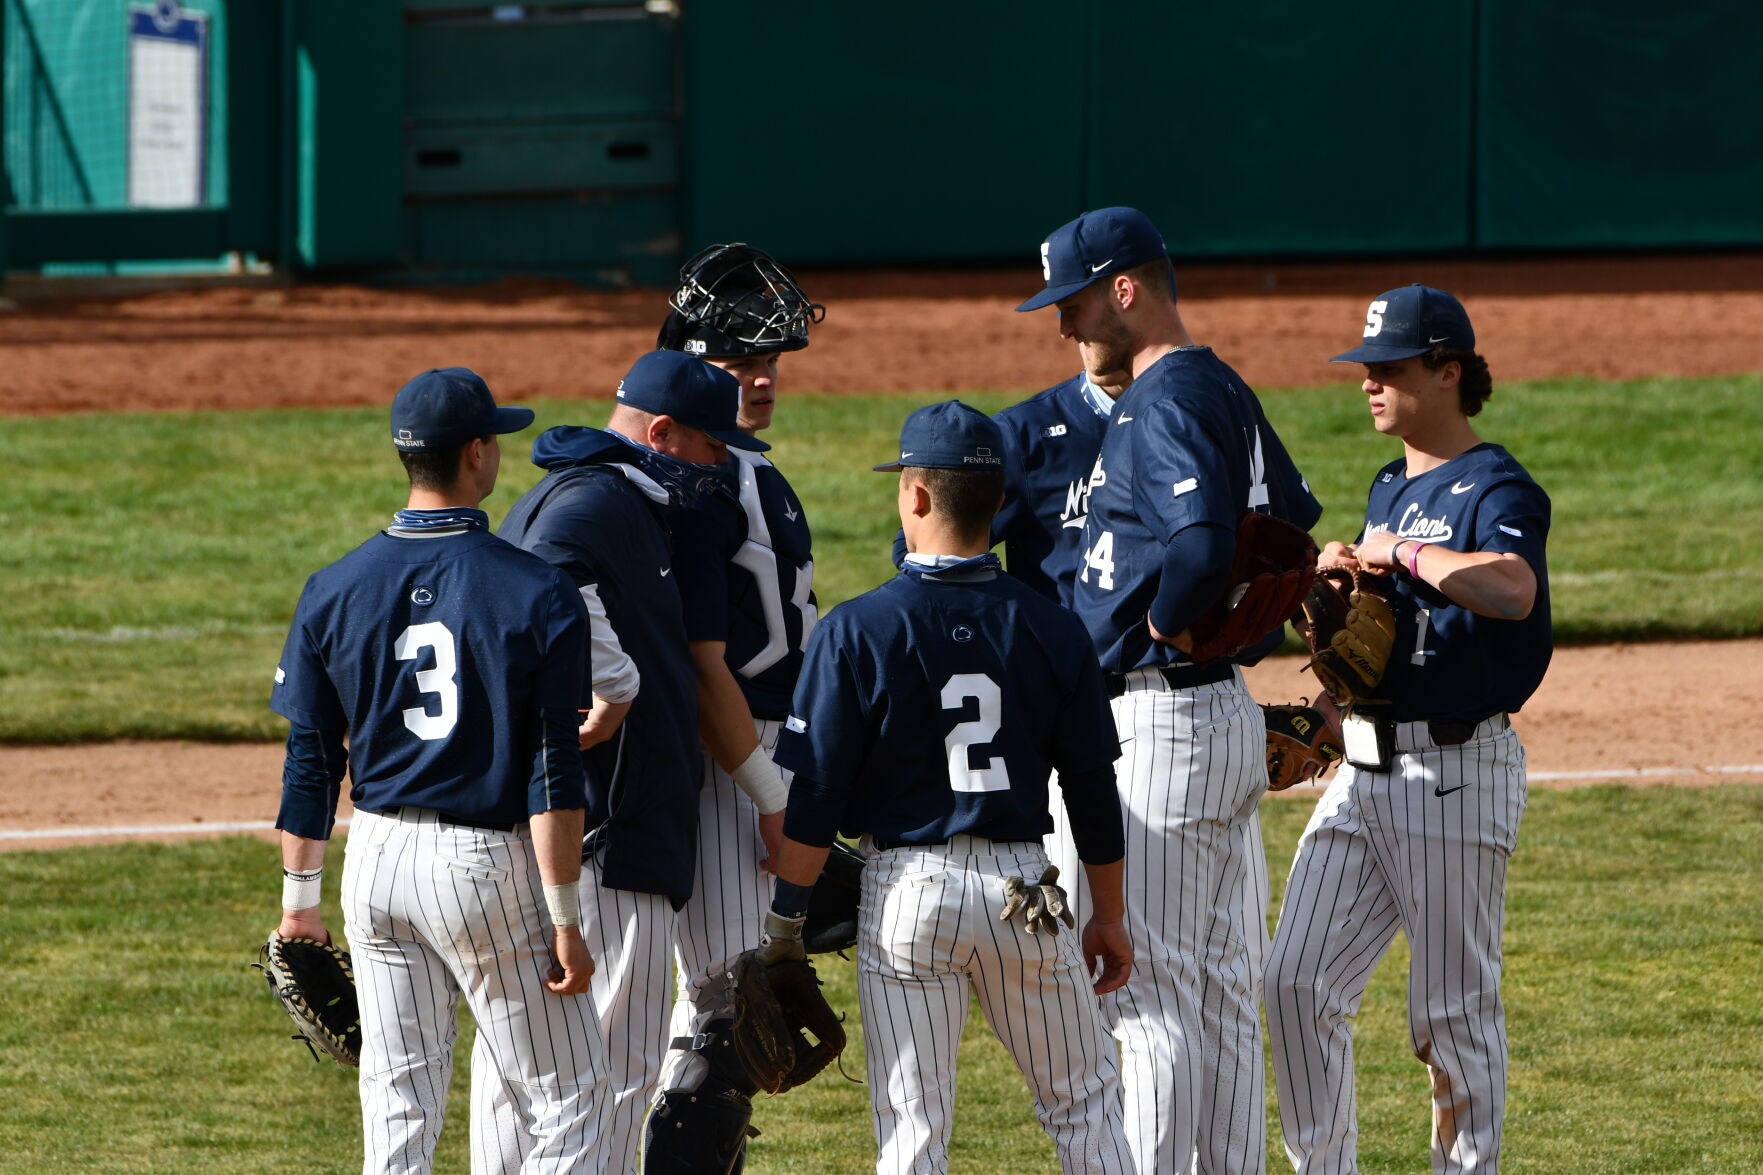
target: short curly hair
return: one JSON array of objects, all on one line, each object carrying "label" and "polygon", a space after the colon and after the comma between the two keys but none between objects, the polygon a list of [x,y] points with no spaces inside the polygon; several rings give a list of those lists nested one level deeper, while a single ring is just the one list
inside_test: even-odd
[{"label": "short curly hair", "polygon": [[1461,408],[1466,416],[1475,417],[1493,393],[1490,374],[1485,358],[1473,350],[1457,348],[1438,347],[1419,357],[1429,371],[1439,371],[1446,363],[1457,362],[1460,366],[1459,396]]}]

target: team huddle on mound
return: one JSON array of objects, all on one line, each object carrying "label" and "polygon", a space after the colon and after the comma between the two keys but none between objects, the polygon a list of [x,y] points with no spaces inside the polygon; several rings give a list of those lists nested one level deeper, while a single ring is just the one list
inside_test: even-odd
[{"label": "team huddle on mound", "polygon": [[[955,400],[911,412],[882,471],[898,475],[896,577],[819,617],[807,511],[759,435],[773,422],[781,354],[804,347],[824,312],[771,257],[745,245],[715,246],[687,262],[657,343],[623,377],[606,428],[549,428],[531,448],[545,474],[492,533],[480,504],[496,484],[502,436],[532,423],[464,367],[419,374],[395,396],[390,429],[412,488],[390,526],[306,583],[276,675],[271,706],[291,722],[282,799],[284,914],[271,943],[329,944],[318,897],[344,774],[355,810],[341,888],[360,1025],[309,1036],[359,1063],[366,1172],[426,1172],[441,1128],[461,995],[479,1024],[471,1071],[471,1164],[475,1172],[733,1172],[744,1165],[754,1094],[790,1089],[835,1062],[845,1036],[806,956],[853,945],[879,1172],[946,1170],[960,1035],[971,993],[1020,1070],[1064,1171],[1237,1173],[1265,1170],[1264,1002],[1286,1151],[1302,1175],[1356,1172],[1351,1021],[1373,968],[1400,928],[1413,948],[1409,1023],[1434,1087],[1433,1165],[1440,1172],[1496,1170],[1507,1077],[1499,962],[1505,873],[1525,799],[1524,753],[1508,718],[1539,684],[1551,653],[1545,547],[1550,502],[1520,465],[1470,425],[1492,388],[1465,311],[1451,295],[1417,284],[1378,296],[1355,348],[1375,428],[1404,448],[1376,477],[1352,542],[1309,543],[1323,510],[1246,382],[1185,329],[1165,242],[1141,212],[1109,207],[1062,225],[1040,246],[1044,288],[1017,309],[1052,307],[1084,370],[991,418]],[[1273,940],[1257,804],[1264,792],[1315,778],[1341,757],[1300,843]],[[1320,691],[1312,703],[1258,706],[1240,671],[1277,646],[1290,620],[1313,647]],[[273,965],[270,981],[299,1020],[297,984]]]}]

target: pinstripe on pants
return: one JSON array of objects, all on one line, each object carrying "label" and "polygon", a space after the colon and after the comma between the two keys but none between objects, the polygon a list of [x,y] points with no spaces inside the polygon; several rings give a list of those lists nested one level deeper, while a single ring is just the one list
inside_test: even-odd
[{"label": "pinstripe on pants", "polygon": [[1001,924],[1003,876],[1038,877],[1048,861],[1039,843],[1004,844],[961,835],[942,847],[895,849],[872,857],[863,871],[858,943],[858,984],[878,1148],[877,1171],[887,1175],[946,1171],[955,1084],[955,1067],[970,982],[985,1016],[1030,1086],[1037,1117],[1057,1148],[1063,1171],[1123,1174],[1132,1170],[1121,1128],[1117,1066],[1072,932],[1062,928],[1057,936],[1030,934],[1019,918]]},{"label": "pinstripe on pants", "polygon": [[[1265,1077],[1251,950],[1255,922],[1244,897],[1251,884],[1249,821],[1266,786],[1264,721],[1237,673],[1228,681],[1182,689],[1130,688],[1113,702],[1124,753],[1117,769],[1126,827],[1125,883],[1128,926],[1134,949],[1134,973],[1126,986],[1102,998],[1105,1020],[1119,1043],[1127,1130],[1140,1172],[1261,1172],[1265,1166]],[[1162,684],[1154,673],[1137,672],[1129,685]]]},{"label": "pinstripe on pants", "polygon": [[[582,935],[596,963],[589,994],[606,1047],[608,1081],[606,1119],[601,1148],[607,1175],[635,1172],[644,1118],[658,1087],[662,1061],[667,1051],[667,1028],[672,990],[667,971],[674,913],[667,897],[603,887],[596,863],[584,862],[581,881]],[[521,1169],[522,1152],[506,1144],[526,1145],[513,1125],[507,1087],[493,1083],[473,1086],[474,1121],[495,1121],[499,1151],[473,1149],[473,1175],[501,1175]]]},{"label": "pinstripe on pants", "polygon": [[[537,864],[527,830],[501,833],[441,822],[432,813],[407,808],[395,817],[357,809],[347,846],[342,898],[359,993],[363,1033],[360,1090],[364,1122],[364,1173],[427,1172],[442,1125],[461,993],[480,1028],[472,1079],[506,1090],[508,1123],[526,1134],[522,1172],[598,1172],[598,1148],[607,1117],[605,1051],[591,1002],[586,995],[559,996],[542,987],[552,961]],[[473,1140],[497,1129],[474,1114]]]},{"label": "pinstripe on pants", "polygon": [[1505,881],[1526,799],[1525,755],[1515,733],[1508,728],[1453,747],[1434,747],[1422,722],[1397,725],[1397,755],[1390,772],[1368,772],[1344,764],[1322,796],[1298,847],[1268,965],[1267,1011],[1282,1126],[1288,1153],[1300,1175],[1350,1175],[1357,1171],[1352,1021],[1375,966],[1400,928],[1410,942],[1409,1015],[1412,1048],[1431,1071],[1434,1107],[1432,1164],[1441,1175],[1496,1171],[1507,1085],[1507,1042],[1499,989]]},{"label": "pinstripe on pants", "polygon": [[[742,951],[759,946],[761,924],[770,905],[772,878],[758,866],[763,854],[756,806],[707,752],[703,755],[704,784],[700,794],[697,869],[693,896],[679,912],[675,930],[676,996],[671,1019],[671,1036],[682,1037],[700,1029],[701,999],[709,979],[724,973]],[[775,748],[782,722],[755,718],[761,748],[769,756]],[[670,1051],[661,1088],[665,1090],[684,1053]],[[782,772],[787,784],[791,774]]]}]

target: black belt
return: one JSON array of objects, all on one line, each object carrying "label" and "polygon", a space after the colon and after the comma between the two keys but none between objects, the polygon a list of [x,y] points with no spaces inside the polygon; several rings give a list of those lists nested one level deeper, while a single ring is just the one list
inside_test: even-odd
[{"label": "black belt", "polygon": [[[502,833],[513,833],[519,825],[511,823],[505,824],[489,822],[475,819],[471,820],[461,819],[447,813],[432,809],[420,809],[433,812],[437,821],[458,826]],[[403,809],[396,808],[388,810],[388,814],[401,811]]]},{"label": "black belt", "polygon": [[[932,850],[946,847],[950,842],[946,840],[935,842],[910,842],[876,837],[872,835],[870,839],[875,851],[882,852],[904,848],[910,848]],[[992,841],[995,846],[1004,847],[1015,845],[1040,845],[1044,843],[1040,841],[1013,841]]]},{"label": "black belt", "polygon": [[1469,741],[1478,727],[1494,714],[1481,719],[1462,721],[1428,720],[1427,725],[1430,737],[1436,746],[1457,746]]},{"label": "black belt", "polygon": [[[1167,665],[1155,667],[1169,689],[1185,689],[1229,680],[1234,676],[1235,668],[1232,662],[1221,660],[1198,665]],[[1107,676],[1107,688],[1110,699],[1120,698],[1127,690],[1128,674],[1116,674]]]}]

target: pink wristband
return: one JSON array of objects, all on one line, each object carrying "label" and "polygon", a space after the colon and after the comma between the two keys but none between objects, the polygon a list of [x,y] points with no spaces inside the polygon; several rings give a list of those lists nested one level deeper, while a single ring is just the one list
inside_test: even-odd
[{"label": "pink wristband", "polygon": [[1418,579],[1417,560],[1420,552],[1428,543],[1423,541],[1410,539],[1413,544],[1408,561],[1408,569],[1410,576]]}]

